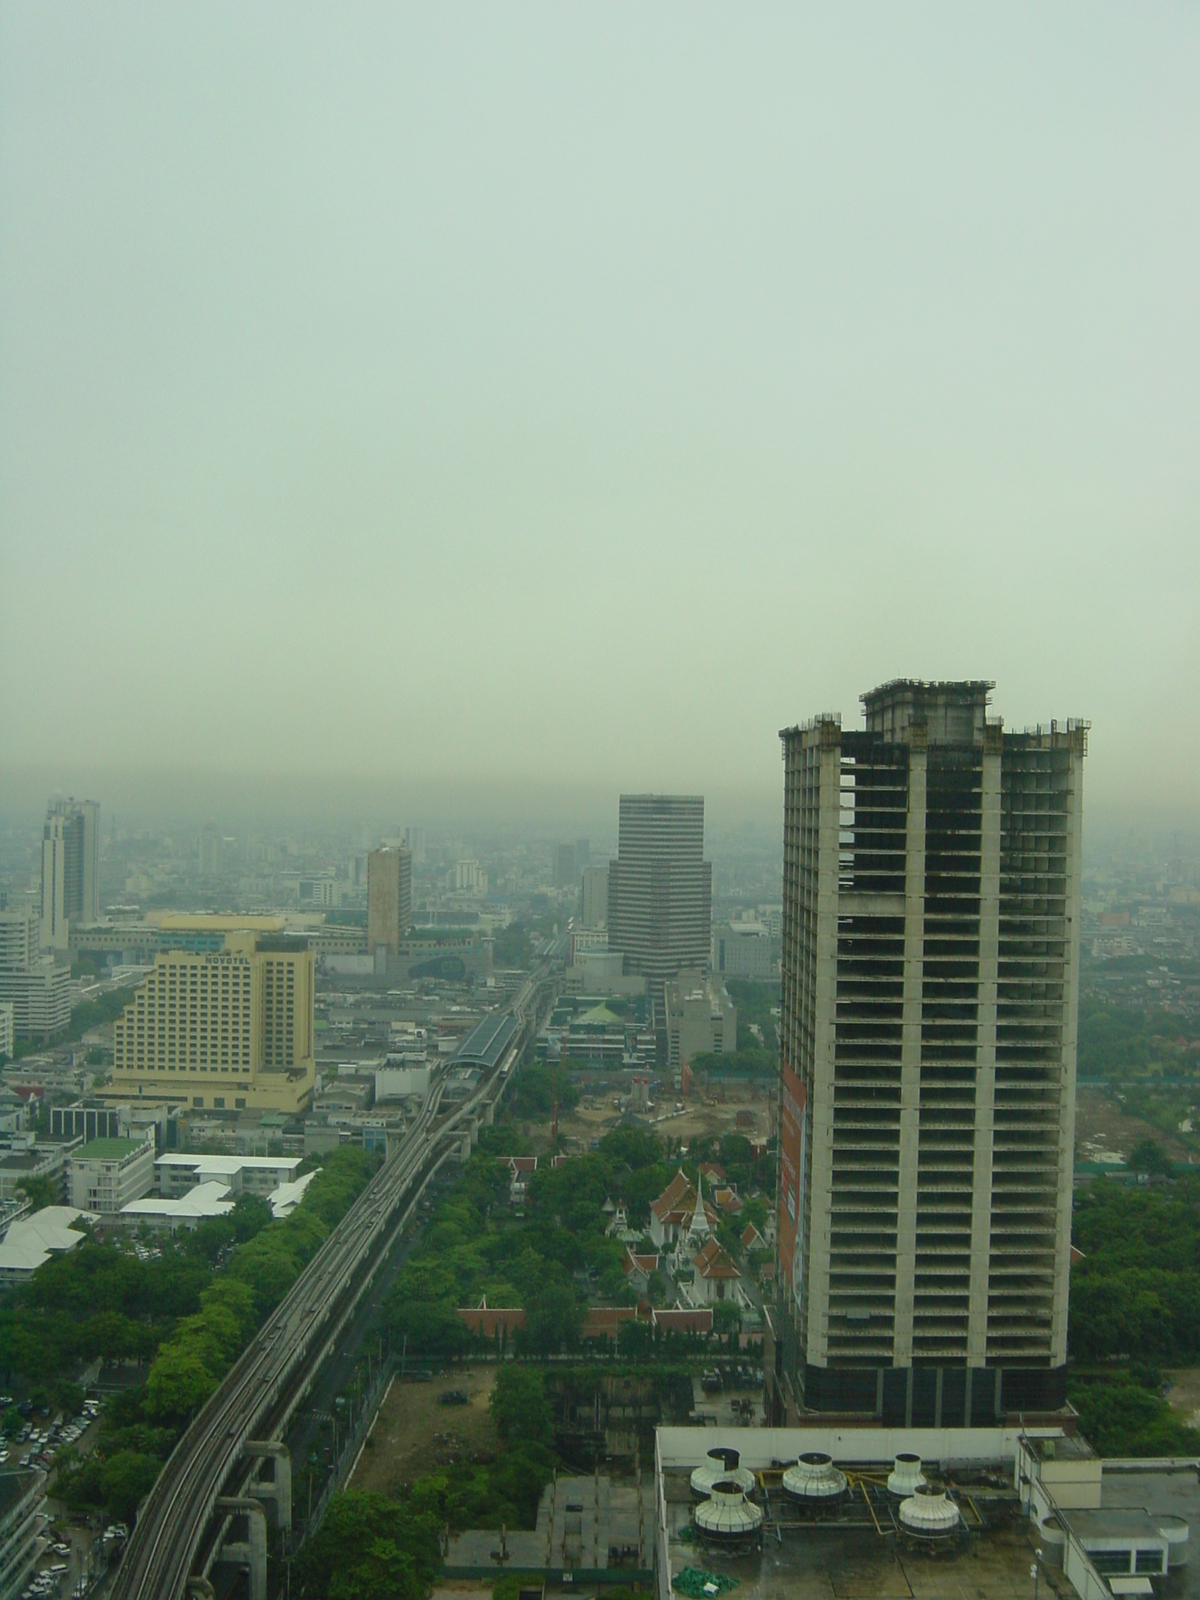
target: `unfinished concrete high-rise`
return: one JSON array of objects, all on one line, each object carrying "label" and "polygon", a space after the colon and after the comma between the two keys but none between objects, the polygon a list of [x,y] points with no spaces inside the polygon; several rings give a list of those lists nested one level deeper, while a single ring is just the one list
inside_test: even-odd
[{"label": "unfinished concrete high-rise", "polygon": [[772,1407],[781,1421],[809,1411],[869,1413],[889,1425],[983,1425],[1004,1414],[1058,1408],[1065,1398],[1079,955],[1082,771],[1088,725],[1075,721],[1013,734],[987,715],[989,682],[921,683],[900,679],[864,695],[866,730],[847,732],[833,714],[781,732],[785,767],[778,1302],[773,1316]]}]

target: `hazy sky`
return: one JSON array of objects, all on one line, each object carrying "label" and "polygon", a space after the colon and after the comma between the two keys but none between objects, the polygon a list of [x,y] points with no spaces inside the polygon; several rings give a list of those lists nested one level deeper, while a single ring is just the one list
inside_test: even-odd
[{"label": "hazy sky", "polygon": [[1087,792],[1096,805],[1195,806],[1200,790],[1200,11],[1195,5],[531,6],[63,5],[0,6],[0,763],[75,771],[121,767],[494,781],[779,791],[778,727],[830,708],[857,726],[859,692],[892,675],[989,677],[1009,726],[1077,714],[1093,719]]}]

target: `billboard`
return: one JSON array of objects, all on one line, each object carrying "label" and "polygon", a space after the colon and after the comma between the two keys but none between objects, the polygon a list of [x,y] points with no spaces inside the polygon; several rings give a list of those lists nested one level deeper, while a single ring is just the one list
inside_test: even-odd
[{"label": "billboard", "polygon": [[780,1172],[778,1230],[780,1271],[793,1296],[797,1311],[802,1310],[805,1242],[804,1233],[804,1194],[806,1179],[807,1142],[807,1114],[806,1091],[799,1078],[784,1059],[781,1064]]}]

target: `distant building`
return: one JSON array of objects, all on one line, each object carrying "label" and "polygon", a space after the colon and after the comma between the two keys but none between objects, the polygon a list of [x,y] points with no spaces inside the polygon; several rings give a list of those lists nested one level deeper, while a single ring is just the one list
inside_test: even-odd
[{"label": "distant building", "polygon": [[11,1058],[13,1054],[15,1041],[14,1022],[14,1007],[12,1001],[0,1002],[0,1058]]},{"label": "distant building", "polygon": [[0,1004],[10,1004],[13,1010],[14,1038],[46,1042],[65,1029],[70,1021],[71,1000],[70,969],[66,964],[57,964],[51,954],[37,958],[25,969],[0,968]]},{"label": "distant building", "polygon": [[772,1413],[790,1423],[807,1411],[858,1412],[892,1427],[985,1427],[1005,1416],[1056,1409],[1065,1402],[1081,885],[1082,780],[1087,728],[1070,722],[1014,735],[986,713],[991,683],[896,680],[863,696],[866,728],[850,732],[831,714],[782,731],[784,762],[783,944],[778,1222],[780,1289],[775,1360],[765,1360]]},{"label": "distant building", "polygon": [[383,946],[392,958],[398,955],[400,942],[408,937],[412,923],[412,856],[406,848],[394,846],[386,846],[370,853],[368,860],[368,924],[367,945],[370,955]]},{"label": "distant building", "polygon": [[0,910],[0,970],[26,970],[40,958],[40,922],[37,912],[27,906]]},{"label": "distant building", "polygon": [[577,880],[577,854],[575,844],[570,842],[557,845],[553,868],[553,878],[554,886],[560,888],[570,888]]},{"label": "distant building", "polygon": [[200,835],[198,852],[200,873],[202,877],[212,878],[220,875],[223,868],[223,836],[215,824],[210,823],[205,825]]},{"label": "distant building", "polygon": [[580,920],[584,929],[599,929],[607,926],[608,906],[609,862],[583,867],[581,875]]},{"label": "distant building", "polygon": [[704,803],[702,796],[621,795],[619,805],[619,855],[609,863],[608,900],[609,947],[624,955],[626,970],[646,976],[655,1013],[661,1013],[664,983],[684,969],[706,969],[710,958],[711,918],[711,864],[703,859]]},{"label": "distant building", "polygon": [[70,925],[96,923],[99,919],[98,864],[99,806],[95,802],[70,799],[50,803],[44,828],[41,879],[41,944],[46,950],[68,950]]},{"label": "distant building", "polygon": [[153,1185],[155,1153],[153,1140],[107,1138],[92,1141],[80,1147],[69,1156],[66,1163],[68,1194],[71,1204],[79,1211],[114,1216],[131,1202],[140,1199],[149,1193]]},{"label": "distant building", "polygon": [[449,874],[448,887],[455,891],[484,897],[488,891],[488,876],[477,859],[464,859],[458,861]]},{"label": "distant building", "polygon": [[415,826],[408,826],[405,830],[405,844],[414,862],[420,865],[424,864],[426,857],[426,837],[424,828]]},{"label": "distant building", "polygon": [[156,955],[153,973],[137,988],[132,1002],[114,1025],[114,1071],[103,1095],[109,1100],[181,1101],[205,1110],[272,1110],[294,1113],[308,1106],[314,1083],[314,956],[306,941],[284,935],[250,932],[227,933],[221,952],[174,950]]},{"label": "distant building", "polygon": [[669,1066],[677,1071],[685,1061],[690,1066],[698,1056],[730,1054],[737,1049],[737,1013],[725,987],[718,977],[706,977],[700,973],[685,973],[665,986],[665,1015]]},{"label": "distant building", "polygon": [[720,923],[714,927],[712,939],[712,967],[714,972],[725,978],[736,978],[757,981],[770,981],[779,975],[772,954],[770,934],[765,925],[755,922]]}]

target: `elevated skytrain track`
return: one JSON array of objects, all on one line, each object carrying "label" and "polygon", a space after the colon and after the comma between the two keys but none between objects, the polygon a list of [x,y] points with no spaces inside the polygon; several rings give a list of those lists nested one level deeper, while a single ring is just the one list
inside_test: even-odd
[{"label": "elevated skytrain track", "polygon": [[517,1025],[497,1066],[471,1097],[448,1115],[441,1112],[442,1083],[435,1083],[401,1147],[391,1155],[338,1227],[334,1230],[184,1433],[142,1506],[111,1592],[115,1600],[179,1600],[195,1567],[221,1500],[245,1474],[247,1443],[276,1433],[322,1358],[330,1335],[383,1252],[405,1200],[415,1194],[452,1141],[459,1139],[498,1097],[536,1022],[538,996],[549,974],[545,965],[529,976],[510,1008]]}]

